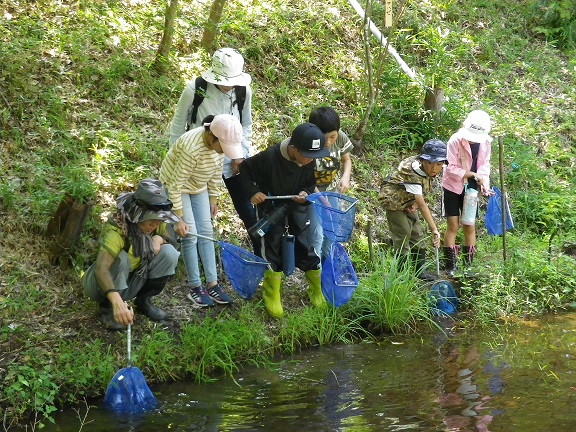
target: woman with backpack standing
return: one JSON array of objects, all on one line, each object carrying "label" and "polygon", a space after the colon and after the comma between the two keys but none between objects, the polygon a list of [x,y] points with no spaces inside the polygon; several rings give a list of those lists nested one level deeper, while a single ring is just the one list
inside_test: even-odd
[{"label": "woman with backpack standing", "polygon": [[[250,87],[251,79],[250,75],[244,72],[244,59],[238,51],[232,48],[222,48],[213,53],[211,67],[184,88],[170,126],[170,148],[174,145],[177,139],[187,131],[202,126],[202,119],[209,115],[229,114],[237,118],[242,126],[242,142],[243,156],[234,159],[224,156],[222,177],[229,193],[236,211],[247,229],[257,222],[255,210],[248,196],[243,191],[237,176],[241,162],[250,156],[251,148],[252,122],[251,109],[252,91]],[[260,243],[258,238],[251,238],[255,253],[259,255]]]}]

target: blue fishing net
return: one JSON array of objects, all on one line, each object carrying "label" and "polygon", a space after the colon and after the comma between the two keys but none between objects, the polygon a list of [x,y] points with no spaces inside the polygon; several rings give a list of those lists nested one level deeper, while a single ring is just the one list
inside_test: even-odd
[{"label": "blue fishing net", "polygon": [[324,191],[309,195],[306,199],[314,205],[314,209],[322,226],[324,234],[328,239],[334,242],[346,242],[350,237],[354,227],[357,199],[341,194],[334,192]]},{"label": "blue fishing net", "polygon": [[116,413],[141,413],[156,408],[157,404],[156,399],[147,385],[145,378],[141,371],[136,367],[130,367],[121,369],[115,374],[108,387],[105,394],[104,403],[105,408]]},{"label": "blue fishing net", "polygon": [[339,307],[348,302],[359,283],[352,264],[343,246],[336,242],[331,245],[330,253],[323,264],[321,274],[321,289],[327,301],[335,307]]},{"label": "blue fishing net", "polygon": [[[484,222],[488,235],[503,235],[503,224],[502,217],[503,213],[502,204],[502,192],[495,186],[492,188],[495,194],[488,198],[488,200]],[[509,230],[514,229],[514,225],[508,202],[505,196],[505,203],[504,201],[506,215],[505,219],[505,230]]]},{"label": "blue fishing net", "polygon": [[432,314],[441,316],[444,315],[452,315],[457,312],[458,302],[456,294],[450,282],[443,280],[433,284],[428,295],[431,303]]},{"label": "blue fishing net", "polygon": [[226,275],[236,293],[245,300],[252,298],[263,277],[269,262],[237,246],[223,242],[219,242],[221,249],[221,254],[222,264]]}]

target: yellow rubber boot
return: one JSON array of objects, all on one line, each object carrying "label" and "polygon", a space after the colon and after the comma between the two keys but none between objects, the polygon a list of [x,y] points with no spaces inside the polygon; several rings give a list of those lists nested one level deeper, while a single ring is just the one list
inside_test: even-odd
[{"label": "yellow rubber boot", "polygon": [[326,306],[326,301],[324,296],[321,290],[321,270],[310,270],[305,273],[306,279],[308,283],[308,288],[307,290],[310,301],[313,306],[317,308],[321,308]]},{"label": "yellow rubber boot", "polygon": [[283,315],[283,310],[280,297],[280,293],[282,278],[282,272],[275,272],[271,270],[266,270],[264,274],[263,285],[263,295],[262,295],[267,312],[274,318],[281,318]]}]

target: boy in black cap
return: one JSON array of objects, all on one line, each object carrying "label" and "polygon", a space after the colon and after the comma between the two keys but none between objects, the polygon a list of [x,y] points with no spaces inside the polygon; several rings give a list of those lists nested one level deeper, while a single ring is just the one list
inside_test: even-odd
[{"label": "boy in black cap", "polygon": [[180,220],[172,211],[172,203],[168,198],[166,190],[159,180],[145,179],[140,182],[136,191],[122,194],[117,198],[117,209],[109,218],[100,236],[100,246],[96,261],[86,272],[82,279],[85,294],[100,304],[101,321],[108,330],[122,330],[124,326],[133,323],[134,314],[125,301],[135,299],[136,311],[145,315],[154,321],[160,321],[166,318],[166,313],[151,304],[150,298],[161,293],[170,276],[174,274],[178,261],[179,253],[172,244],[173,239],[167,230],[167,223],[175,223]]},{"label": "boy in black cap", "polygon": [[419,155],[403,159],[393,174],[385,179],[379,195],[379,199],[385,209],[394,249],[400,256],[402,261],[406,262],[411,253],[415,261],[417,276],[422,280],[433,281],[435,277],[424,270],[426,251],[423,241],[426,236],[418,215],[419,210],[422,214],[432,234],[432,243],[437,249],[440,245],[440,234],[430,210],[424,198],[424,194],[428,193],[431,188],[432,179],[440,173],[447,161],[446,143],[436,139],[425,141]]},{"label": "boy in black cap", "polygon": [[[290,138],[247,159],[240,165],[240,175],[244,190],[251,196],[251,202],[256,205],[259,218],[263,218],[277,207],[285,206],[286,216],[284,221],[275,225],[264,235],[260,252],[262,257],[269,262],[271,269],[265,271],[263,286],[263,298],[267,311],[272,317],[279,318],[283,315],[283,311],[280,298],[280,289],[282,277],[282,262],[281,241],[285,230],[295,236],[295,265],[305,272],[308,285],[308,293],[311,303],[316,307],[321,307],[326,303],[321,291],[320,272],[319,268],[320,260],[305,232],[309,226],[306,197],[314,192],[316,183],[312,161],[317,158],[328,157],[329,151],[325,146],[325,136],[316,125],[305,123],[295,128]],[[267,200],[265,196],[285,196],[294,195],[291,200]]]}]

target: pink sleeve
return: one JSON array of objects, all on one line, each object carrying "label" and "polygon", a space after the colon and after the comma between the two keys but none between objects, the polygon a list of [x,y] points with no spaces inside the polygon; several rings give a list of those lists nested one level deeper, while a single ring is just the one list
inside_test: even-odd
[{"label": "pink sleeve", "polygon": [[462,183],[466,170],[462,167],[462,163],[460,157],[460,139],[452,137],[447,144],[447,157],[448,163],[445,169],[445,174],[443,184],[443,186],[445,182],[454,183]]}]

